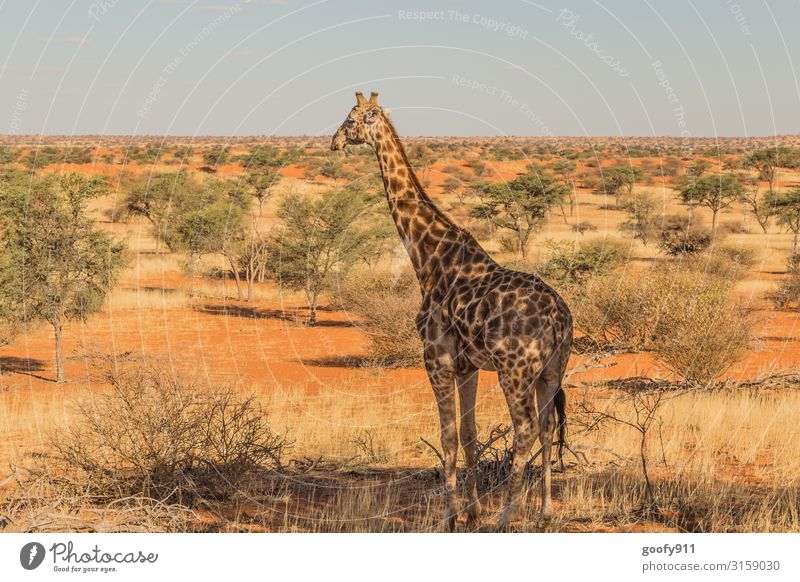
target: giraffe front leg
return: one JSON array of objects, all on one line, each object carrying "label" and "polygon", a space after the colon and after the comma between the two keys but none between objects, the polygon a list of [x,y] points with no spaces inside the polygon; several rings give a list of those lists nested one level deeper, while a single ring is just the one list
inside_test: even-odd
[{"label": "giraffe front leg", "polygon": [[459,372],[457,378],[461,410],[460,438],[466,462],[466,485],[468,498],[467,513],[467,528],[472,531],[480,526],[481,514],[481,506],[477,486],[477,431],[475,419],[475,405],[477,392],[478,370],[469,370],[463,372]]},{"label": "giraffe front leg", "polygon": [[425,351],[425,363],[429,378],[437,403],[440,421],[441,439],[444,461],[444,482],[443,487],[444,507],[444,523],[449,531],[454,532],[458,510],[456,503],[456,468],[458,444],[457,417],[453,366],[451,358],[445,353],[443,354],[440,346],[428,345]]},{"label": "giraffe front leg", "polygon": [[[458,435],[456,425],[456,405],[452,374],[445,371],[439,371],[430,376],[438,406],[440,421],[441,439],[444,461],[444,482],[443,486],[444,504],[444,522],[449,532],[454,531],[458,512],[456,500],[457,482],[456,468],[458,444]],[[434,374],[437,378],[435,383],[433,379]]]}]

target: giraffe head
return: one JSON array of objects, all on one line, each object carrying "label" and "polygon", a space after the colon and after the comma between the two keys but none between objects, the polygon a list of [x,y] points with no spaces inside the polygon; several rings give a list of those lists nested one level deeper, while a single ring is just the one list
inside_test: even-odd
[{"label": "giraffe head", "polygon": [[374,147],[384,110],[377,103],[378,93],[372,92],[368,101],[360,91],[356,93],[357,102],[333,137],[331,145],[331,150],[342,150],[348,145],[354,145],[367,144]]}]

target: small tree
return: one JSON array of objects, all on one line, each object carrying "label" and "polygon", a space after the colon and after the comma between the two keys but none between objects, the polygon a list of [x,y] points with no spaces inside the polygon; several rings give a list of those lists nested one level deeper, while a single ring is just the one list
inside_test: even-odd
[{"label": "small tree", "polygon": [[556,163],[553,167],[554,172],[561,178],[562,182],[567,189],[570,202],[570,215],[573,216],[577,202],[575,194],[575,188],[574,179],[577,166],[575,162],[571,160],[563,160]]},{"label": "small tree", "polygon": [[740,201],[744,198],[745,190],[734,174],[725,173],[703,176],[681,191],[681,197],[684,203],[705,206],[712,210],[712,233],[716,231],[718,223],[718,215],[721,210],[728,207],[735,202]]},{"label": "small tree", "polygon": [[640,192],[634,196],[626,197],[622,199],[620,206],[628,215],[628,219],[619,225],[621,229],[630,233],[633,238],[639,240],[646,246],[650,240],[658,234],[658,224],[661,217],[658,206],[658,201],[655,196],[645,193]]},{"label": "small tree", "polygon": [[124,265],[124,245],[111,239],[106,233],[96,228],[86,212],[87,202],[104,192],[105,186],[101,180],[72,173],[60,179],[50,178],[34,181],[5,182],[0,187],[0,225],[2,232],[0,243],[0,312],[5,319],[22,324],[44,321],[53,327],[55,339],[56,382],[64,382],[63,323],[69,320],[84,320],[99,310]]},{"label": "small tree", "polygon": [[171,251],[186,251],[194,261],[204,254],[220,253],[229,261],[236,283],[239,300],[244,298],[241,282],[241,256],[246,242],[245,214],[250,208],[250,201],[246,192],[241,186],[227,181],[211,178],[202,181],[182,170],[176,173],[156,175],[146,184],[132,188],[126,199],[126,206],[129,212],[143,215],[152,222],[157,239],[165,243]]},{"label": "small tree", "polygon": [[745,160],[745,167],[754,169],[758,172],[759,178],[768,182],[770,192],[774,189],[775,183],[778,173],[778,168],[783,167],[789,167],[796,164],[796,153],[786,147],[780,146],[779,147],[759,150],[752,152]]},{"label": "small tree", "polygon": [[798,234],[800,231],[800,188],[795,188],[787,192],[781,193],[771,191],[765,196],[765,200],[771,215],[776,217],[778,224],[786,226],[789,231],[793,233],[792,255],[797,255]]},{"label": "small tree", "polygon": [[244,265],[247,284],[247,300],[253,302],[253,289],[256,277],[263,276],[266,247],[266,240],[261,236],[260,227],[264,202],[271,196],[272,190],[278,183],[281,177],[276,171],[265,167],[257,167],[250,172],[245,179],[245,183],[249,188],[252,195],[256,200],[257,206],[256,211],[252,218],[252,226],[241,261]]},{"label": "small tree", "polygon": [[241,266],[240,258],[246,245],[244,223],[244,210],[222,198],[203,208],[195,209],[176,217],[177,226],[176,231],[177,249],[187,251],[194,261],[203,255],[214,253],[220,253],[228,260],[236,283],[238,298],[243,300],[243,292],[241,284]]},{"label": "small tree", "polygon": [[643,172],[640,168],[628,165],[629,166],[615,166],[602,170],[601,176],[602,178],[601,187],[603,192],[618,198],[623,191],[630,196],[637,181],[641,180],[643,176]]},{"label": "small tree", "polygon": [[552,207],[562,202],[567,192],[565,187],[559,184],[549,175],[528,172],[505,184],[484,183],[475,186],[483,201],[472,209],[473,217],[486,220],[493,225],[513,232],[517,240],[519,251],[524,259],[527,255],[527,244],[532,233],[540,227]]},{"label": "small tree", "polygon": [[321,199],[315,200],[307,195],[292,193],[286,195],[280,203],[277,215],[283,224],[269,240],[267,248],[268,268],[278,283],[289,288],[304,291],[310,308],[309,325],[316,325],[319,297],[334,273],[343,273],[359,260],[367,259],[378,249],[384,249],[380,241],[390,233],[381,227],[364,224],[363,217],[373,204],[362,192],[350,190],[336,190],[324,193]]},{"label": "small tree", "polygon": [[711,167],[711,163],[701,158],[695,161],[692,165],[687,168],[686,173],[686,178],[690,181],[695,181],[699,179],[706,174],[706,173]]},{"label": "small tree", "polygon": [[737,178],[744,187],[744,191],[742,201],[748,206],[755,217],[764,234],[767,234],[769,222],[771,216],[767,204],[766,197],[760,194],[758,180],[744,173],[739,173]]}]

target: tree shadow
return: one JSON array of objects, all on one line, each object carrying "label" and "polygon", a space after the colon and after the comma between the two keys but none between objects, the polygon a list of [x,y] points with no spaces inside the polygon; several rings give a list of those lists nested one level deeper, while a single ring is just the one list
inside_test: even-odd
[{"label": "tree shadow", "polygon": [[52,379],[33,373],[45,370],[45,364],[43,360],[31,358],[24,358],[13,356],[2,356],[0,359],[0,373],[14,373],[28,375],[40,379],[48,381],[53,381]]},{"label": "tree shadow", "polygon": [[341,368],[355,369],[362,368],[366,368],[377,369],[373,360],[365,356],[351,356],[344,355],[340,356],[333,356],[324,358],[302,359],[303,365],[318,367]]},{"label": "tree shadow", "polygon": [[[261,309],[247,306],[231,305],[206,304],[194,307],[198,312],[214,315],[255,319],[271,319],[285,321],[300,326],[307,326],[308,319],[307,310],[303,308],[291,308],[283,310],[275,309]],[[354,323],[350,321],[318,320],[316,324],[308,327],[355,327]]]}]

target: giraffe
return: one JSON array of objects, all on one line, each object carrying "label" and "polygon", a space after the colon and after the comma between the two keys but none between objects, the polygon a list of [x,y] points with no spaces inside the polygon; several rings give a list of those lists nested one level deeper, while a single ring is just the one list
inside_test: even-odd
[{"label": "giraffe", "polygon": [[[356,103],[332,139],[331,150],[342,150],[348,145],[368,144],[375,150],[391,215],[410,258],[421,289],[422,303],[415,324],[422,340],[425,366],[438,406],[444,462],[444,526],[453,532],[458,514],[456,503],[456,468],[459,434],[466,462],[467,529],[475,529],[480,525],[481,509],[476,480],[477,435],[475,409],[479,370],[496,371],[508,406],[514,430],[513,458],[505,505],[496,527],[506,529],[519,512],[523,494],[523,472],[537,436],[542,446],[541,515],[544,521],[552,517],[551,480],[551,451],[554,429],[559,426],[559,451],[563,441],[565,422],[562,381],[572,344],[572,318],[568,306],[558,294],[535,275],[513,271],[496,263],[477,241],[435,205],[418,180],[396,132],[373,92],[368,101],[359,91]],[[456,389],[461,413],[457,415]]]}]

